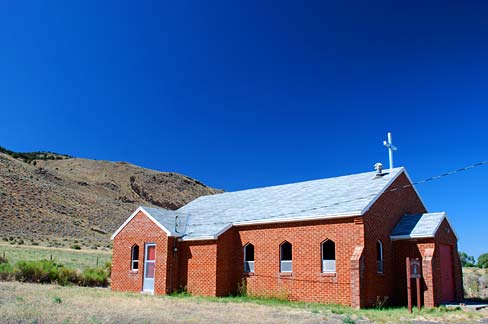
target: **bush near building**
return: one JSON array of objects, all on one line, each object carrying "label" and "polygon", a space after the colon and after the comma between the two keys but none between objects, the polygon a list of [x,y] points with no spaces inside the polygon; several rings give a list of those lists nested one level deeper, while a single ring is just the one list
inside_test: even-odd
[{"label": "bush near building", "polygon": [[108,284],[108,278],[110,274],[111,263],[106,263],[104,267],[87,268],[82,270],[66,267],[51,260],[21,261],[17,262],[14,267],[6,259],[2,258],[0,264],[0,280],[6,281],[13,280],[22,282],[43,283],[55,283],[61,285],[74,285],[94,287],[106,287]]}]

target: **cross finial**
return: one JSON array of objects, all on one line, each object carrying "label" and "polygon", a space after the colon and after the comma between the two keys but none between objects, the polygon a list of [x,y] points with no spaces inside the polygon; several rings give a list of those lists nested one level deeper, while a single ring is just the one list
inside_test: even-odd
[{"label": "cross finial", "polygon": [[383,144],[388,148],[389,152],[389,157],[390,169],[392,169],[394,168],[393,157],[393,151],[396,151],[397,149],[398,148],[394,146],[392,142],[392,139],[391,132],[388,132],[388,141],[384,141]]}]

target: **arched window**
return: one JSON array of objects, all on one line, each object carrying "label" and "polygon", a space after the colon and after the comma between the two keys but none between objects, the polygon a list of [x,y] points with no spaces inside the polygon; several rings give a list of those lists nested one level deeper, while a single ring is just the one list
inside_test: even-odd
[{"label": "arched window", "polygon": [[376,244],[377,258],[377,272],[379,273],[383,273],[383,246],[381,241],[379,239]]},{"label": "arched window", "polygon": [[244,272],[254,272],[254,245],[250,243],[249,243],[245,245],[243,250],[244,254]]},{"label": "arched window", "polygon": [[292,244],[286,241],[280,245],[280,272],[292,272]]},{"label": "arched window", "polygon": [[138,270],[139,258],[139,246],[137,245],[133,245],[131,249],[131,270]]},{"label": "arched window", "polygon": [[335,243],[331,240],[326,240],[321,244],[322,250],[322,272],[327,273],[332,273],[336,272],[336,266],[335,247]]}]

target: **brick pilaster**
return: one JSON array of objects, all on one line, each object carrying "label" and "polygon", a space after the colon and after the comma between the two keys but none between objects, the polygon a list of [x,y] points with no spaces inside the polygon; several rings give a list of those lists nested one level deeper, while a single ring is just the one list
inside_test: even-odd
[{"label": "brick pilaster", "polygon": [[433,271],[433,262],[432,262],[434,254],[434,248],[427,248],[422,253],[422,273],[424,281],[426,286],[424,292],[424,308],[431,308],[435,306],[434,292]]},{"label": "brick pilaster", "polygon": [[351,258],[350,272],[351,276],[351,307],[356,308],[361,308],[361,265],[364,246],[356,246],[354,250],[353,254]]}]

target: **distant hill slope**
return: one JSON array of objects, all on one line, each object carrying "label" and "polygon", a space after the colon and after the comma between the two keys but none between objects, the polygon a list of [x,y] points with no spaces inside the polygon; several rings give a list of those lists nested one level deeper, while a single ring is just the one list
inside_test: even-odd
[{"label": "distant hill slope", "polygon": [[0,239],[16,244],[22,243],[72,247],[79,245],[83,248],[110,248],[110,236],[138,205],[150,205],[163,207],[169,209],[176,209],[199,196],[213,194],[220,192],[182,174],[153,171],[123,162],[113,162],[74,158],[64,155],[48,153],[59,159],[36,160],[24,158],[33,155],[25,152],[23,156],[0,153]]},{"label": "distant hill slope", "polygon": [[56,160],[72,158],[72,157],[68,155],[51,152],[44,151],[28,152],[16,152],[12,151],[0,146],[0,153],[6,154],[11,156],[16,159],[20,160],[27,163],[31,163],[35,160]]}]

